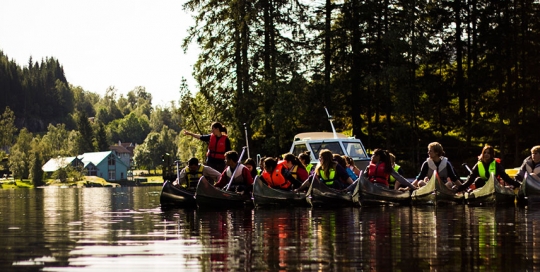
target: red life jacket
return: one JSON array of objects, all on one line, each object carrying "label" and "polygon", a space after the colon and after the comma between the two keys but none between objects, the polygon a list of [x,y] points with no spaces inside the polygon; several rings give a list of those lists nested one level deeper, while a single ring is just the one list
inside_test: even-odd
[{"label": "red life jacket", "polygon": [[388,187],[389,185],[388,181],[388,177],[389,175],[384,172],[385,168],[385,164],[386,163],[382,162],[378,164],[370,163],[370,164],[368,168],[368,179],[373,183],[379,183],[383,184]]},{"label": "red life jacket", "polygon": [[209,145],[208,146],[207,157],[211,157],[217,159],[225,159],[224,155],[226,151],[226,141],[227,137],[226,135],[222,135],[219,139],[213,134],[211,134],[210,137]]},{"label": "red life jacket", "polygon": [[262,176],[269,186],[270,187],[274,188],[287,189],[291,187],[291,182],[286,179],[281,173],[283,166],[282,164],[278,164],[271,174],[266,171],[263,172]]}]

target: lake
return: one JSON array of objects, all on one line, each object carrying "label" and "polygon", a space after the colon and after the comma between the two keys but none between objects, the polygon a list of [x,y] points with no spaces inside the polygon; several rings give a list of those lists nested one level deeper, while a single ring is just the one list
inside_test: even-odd
[{"label": "lake", "polygon": [[213,210],[161,209],[159,201],[160,186],[145,187],[97,188],[56,188],[0,190],[0,271],[280,271],[540,271],[540,207],[471,207],[464,205],[441,207],[406,207],[393,206],[329,209],[310,208]]}]

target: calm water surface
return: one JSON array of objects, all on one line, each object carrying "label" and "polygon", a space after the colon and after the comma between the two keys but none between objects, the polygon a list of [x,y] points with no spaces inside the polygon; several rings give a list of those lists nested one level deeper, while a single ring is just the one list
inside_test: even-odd
[{"label": "calm water surface", "polygon": [[289,209],[253,209],[209,210],[161,209],[159,202],[160,187],[59,189],[61,188],[0,190],[0,271],[252,271],[540,271],[540,207],[470,207],[466,206],[434,207],[378,207],[327,209],[293,208]]}]

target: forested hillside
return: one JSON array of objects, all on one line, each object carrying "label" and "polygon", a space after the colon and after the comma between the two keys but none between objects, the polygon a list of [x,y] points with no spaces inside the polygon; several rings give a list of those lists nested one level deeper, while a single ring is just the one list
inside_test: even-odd
[{"label": "forested hillside", "polygon": [[137,143],[136,158],[140,166],[155,168],[160,162],[160,155],[167,152],[184,161],[191,156],[204,157],[205,145],[179,133],[184,128],[199,133],[207,133],[212,121],[219,121],[228,126],[234,147],[238,150],[245,144],[244,123],[247,129],[251,154],[276,155],[287,152],[295,133],[331,130],[323,106],[336,118],[335,127],[361,139],[368,149],[386,148],[398,155],[398,160],[415,170],[426,157],[427,143],[440,141],[453,164],[474,161],[484,144],[494,144],[506,167],[517,167],[533,145],[539,144],[536,127],[540,122],[540,72],[540,2],[532,0],[490,1],[268,1],[222,1],[188,0],[183,7],[194,15],[196,24],[191,26],[183,47],[195,42],[202,50],[193,71],[199,88],[189,91],[184,82],[179,82],[179,93],[170,95],[179,102],[164,108],[152,106],[152,95],[143,87],[136,87],[123,97],[111,86],[103,97],[84,90],[84,86],[71,86],[60,62],[52,57],[38,62],[30,58],[27,65],[20,67],[8,58],[9,52],[0,52],[0,110],[2,114],[1,145],[9,148],[11,165],[23,175],[30,172],[36,157],[42,161],[57,155],[72,155],[103,148],[119,141]]}]

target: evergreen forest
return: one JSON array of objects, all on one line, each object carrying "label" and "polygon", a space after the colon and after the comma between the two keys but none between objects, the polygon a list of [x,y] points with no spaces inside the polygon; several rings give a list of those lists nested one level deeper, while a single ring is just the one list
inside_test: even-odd
[{"label": "evergreen forest", "polygon": [[196,90],[189,90],[185,81],[179,82],[175,102],[166,107],[152,105],[152,94],[142,86],[136,86],[126,95],[122,95],[111,85],[102,96],[69,83],[60,60],[52,57],[36,61],[31,58],[22,67],[9,59],[9,52],[0,52],[0,146],[14,176],[27,178],[41,174],[37,166],[56,156],[74,156],[85,152],[106,150],[119,141],[136,143],[134,163],[141,169],[160,169],[162,155],[166,153],[184,162],[192,156],[204,159],[206,144],[180,133],[183,129],[207,135],[211,122],[218,121],[227,126],[234,150],[240,151],[248,135],[250,155],[277,156],[289,151],[294,135],[301,132],[331,130],[324,107],[335,117],[334,125],[338,130],[361,139],[367,149],[384,148],[396,154],[399,163],[405,166],[407,177],[413,177],[426,157],[427,143],[439,141],[457,170],[462,162],[474,164],[484,144],[494,145],[505,168],[517,167],[529,155],[531,146],[540,144],[537,136],[540,117],[540,0],[430,0],[426,1],[396,0],[369,1],[355,0],[238,0],[234,1],[186,0],[183,8],[192,14],[196,20],[182,46],[186,51],[193,42],[202,49],[192,72],[198,85]]}]

